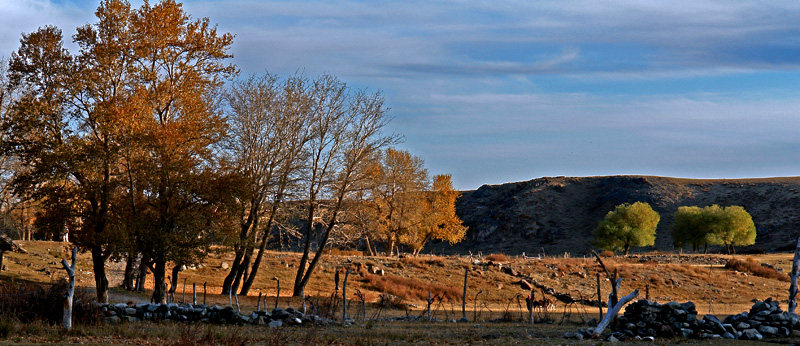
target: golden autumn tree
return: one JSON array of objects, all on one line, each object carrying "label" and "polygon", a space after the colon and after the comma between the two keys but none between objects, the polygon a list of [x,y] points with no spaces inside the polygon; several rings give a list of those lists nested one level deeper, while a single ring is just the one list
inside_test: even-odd
[{"label": "golden autumn tree", "polygon": [[369,192],[363,196],[365,201],[359,205],[360,210],[356,212],[359,224],[366,232],[365,239],[369,239],[370,235],[382,243],[385,253],[390,256],[398,244],[405,244],[416,256],[428,241],[435,239],[455,243],[460,241],[465,237],[466,229],[455,213],[455,202],[461,193],[453,189],[450,175],[436,175],[430,181],[422,159],[405,151],[388,147],[368,169],[369,180],[364,187]]},{"label": "golden autumn tree", "polygon": [[423,216],[420,211],[420,205],[426,201],[423,192],[427,187],[428,177],[422,158],[413,155],[406,151],[389,148],[382,152],[380,158],[371,165],[368,172],[370,178],[368,203],[364,205],[369,209],[371,220],[367,226],[375,236],[382,243],[385,255],[391,255],[396,245],[406,238],[410,231],[422,224]]},{"label": "golden autumn tree", "polygon": [[451,175],[447,174],[433,176],[431,189],[422,193],[422,197],[417,206],[419,214],[418,218],[420,222],[416,227],[412,227],[401,239],[403,244],[407,245],[414,255],[418,254],[428,241],[436,239],[453,244],[460,242],[465,237],[467,228],[456,214],[455,203],[461,193],[454,189],[451,180]]},{"label": "golden autumn tree", "polygon": [[211,223],[206,209],[215,164],[214,147],[225,135],[225,119],[217,104],[217,94],[224,81],[236,72],[235,66],[225,63],[232,56],[228,53],[233,37],[229,34],[218,34],[207,18],[193,20],[176,1],[165,0],[153,6],[146,2],[130,17],[133,47],[132,52],[137,68],[137,94],[144,106],[132,122],[137,145],[142,148],[142,156],[133,170],[139,175],[140,193],[145,196],[142,217],[150,221],[139,237],[145,257],[151,262],[154,279],[153,301],[165,300],[164,286],[167,262],[172,261],[176,265],[189,264],[203,254],[188,249],[202,250],[209,238],[203,236]]},{"label": "golden autumn tree", "polygon": [[[118,235],[109,231],[111,208],[110,202],[116,188],[115,175],[117,171],[118,147],[114,117],[120,107],[118,91],[123,94],[123,87],[116,91],[110,82],[99,85],[92,83],[92,79],[111,79],[111,71],[102,68],[98,55],[82,46],[81,54],[74,57],[64,48],[61,30],[48,26],[23,36],[19,50],[12,54],[9,69],[10,81],[22,94],[12,105],[8,116],[3,119],[3,148],[6,153],[18,157],[24,165],[16,173],[13,183],[18,194],[39,202],[42,207],[39,225],[53,229],[66,228],[73,218],[80,218],[80,226],[71,238],[84,249],[91,252],[98,301],[107,302],[108,283],[104,267],[105,260],[115,252],[114,241]],[[76,39],[81,45],[79,33]]]}]

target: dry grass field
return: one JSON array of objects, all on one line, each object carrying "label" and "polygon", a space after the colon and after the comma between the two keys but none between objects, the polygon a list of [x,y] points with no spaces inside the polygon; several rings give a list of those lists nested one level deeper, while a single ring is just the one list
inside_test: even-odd
[{"label": "dry grass field", "polygon": [[[603,272],[594,258],[523,258],[494,254],[480,258],[423,256],[402,258],[368,257],[336,251],[327,255],[307,288],[308,308],[323,307],[330,318],[341,319],[341,303],[332,304],[330,299],[334,292],[334,276],[337,270],[352,269],[348,282],[349,316],[357,319],[354,325],[320,328],[286,328],[275,330],[253,327],[230,327],[171,324],[154,324],[106,326],[80,326],[70,333],[63,333],[56,327],[35,324],[9,327],[7,343],[58,343],[85,342],[91,344],[240,344],[425,345],[461,345],[564,344],[563,332],[576,330],[589,319],[598,317],[598,307],[560,302],[555,296],[597,300],[596,274]],[[623,278],[621,294],[639,288],[643,299],[648,290],[650,299],[660,302],[677,301],[695,301],[699,315],[711,313],[722,317],[748,310],[754,299],[777,298],[786,306],[788,282],[772,269],[760,274],[768,265],[788,273],[791,265],[791,253],[734,257],[741,262],[738,267],[726,269],[725,264],[735,256],[652,253],[627,257],[604,257],[603,262]],[[4,263],[7,268],[0,273],[1,280],[49,283],[64,280],[66,275],[58,262],[67,256],[69,244],[53,242],[20,242],[28,254],[6,253]],[[279,306],[301,308],[301,299],[289,295],[300,254],[268,252],[250,296],[238,298],[243,311],[255,310],[258,294],[267,295],[268,307],[275,305],[276,277],[280,279],[282,288]],[[191,301],[193,283],[197,284],[199,303],[227,305],[229,297],[218,295],[226,272],[222,263],[232,261],[230,253],[213,253],[202,266],[181,272],[175,302]],[[538,287],[535,298],[547,297],[557,303],[554,311],[536,314],[537,319],[551,322],[530,324],[523,310],[529,290],[521,288],[522,279]],[[119,289],[124,262],[109,264],[112,302],[133,303],[149,301],[149,292],[135,293]],[[91,290],[93,283],[89,254],[79,254],[77,286]],[[436,297],[431,309],[433,317],[441,322],[395,322],[386,318],[425,315],[428,290]],[[466,268],[468,273],[467,312],[468,323],[453,323],[449,321],[461,318],[461,293]],[[366,313],[355,294],[356,290],[365,293]],[[610,288],[609,282],[602,280],[601,289],[605,301]],[[186,282],[185,299],[183,286],[184,278]],[[207,288],[204,298],[203,283]]]}]

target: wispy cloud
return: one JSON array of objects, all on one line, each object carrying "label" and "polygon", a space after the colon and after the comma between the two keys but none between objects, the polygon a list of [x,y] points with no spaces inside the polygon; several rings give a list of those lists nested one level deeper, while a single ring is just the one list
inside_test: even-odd
[{"label": "wispy cloud", "polygon": [[[794,129],[800,128],[800,96],[795,90],[800,78],[800,3],[720,0],[706,1],[682,0],[664,2],[629,0],[572,2],[568,1],[405,1],[399,2],[341,1],[184,0],[184,8],[195,17],[209,17],[221,30],[236,34],[233,50],[235,61],[244,73],[259,73],[266,69],[284,75],[300,70],[311,76],[328,71],[354,86],[384,90],[394,120],[391,126],[408,137],[403,146],[424,157],[432,172],[452,172],[459,188],[475,188],[481,184],[528,179],[543,175],[580,175],[633,173],[707,177],[732,176],[796,175],[800,168],[800,145]],[[19,35],[46,24],[56,24],[69,36],[77,25],[93,21],[94,1],[7,0],[0,5],[0,55],[8,56],[18,45]]]}]

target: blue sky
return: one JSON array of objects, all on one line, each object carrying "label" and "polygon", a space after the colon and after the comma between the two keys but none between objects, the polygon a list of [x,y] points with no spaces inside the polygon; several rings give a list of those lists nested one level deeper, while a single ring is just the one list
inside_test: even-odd
[{"label": "blue sky", "polygon": [[[329,72],[356,88],[383,91],[393,119],[389,130],[406,135],[400,147],[424,158],[431,174],[451,173],[457,188],[463,189],[548,176],[576,176],[638,174],[699,178],[800,176],[800,2],[718,1],[328,1],[186,0],[183,7],[195,18],[208,17],[223,31],[235,33],[234,60],[244,74],[270,71],[285,76],[300,70],[311,76]],[[0,55],[8,57],[17,47],[21,33],[54,23],[70,36],[81,23],[94,22],[95,1],[0,0]]]}]

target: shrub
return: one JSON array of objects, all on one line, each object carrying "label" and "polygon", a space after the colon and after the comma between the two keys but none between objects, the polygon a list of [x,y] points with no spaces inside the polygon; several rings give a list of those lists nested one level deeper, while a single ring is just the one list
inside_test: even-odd
[{"label": "shrub", "polygon": [[788,282],[790,279],[787,274],[779,272],[773,268],[767,267],[755,262],[753,258],[748,258],[744,261],[734,258],[732,258],[726,263],[725,268],[742,272],[746,272],[756,276]]},{"label": "shrub", "polygon": [[[0,284],[0,316],[5,319],[12,318],[26,324],[36,321],[40,321],[50,324],[60,324],[63,320],[63,305],[67,287],[67,282],[61,282],[48,286],[26,283],[17,283],[12,281]],[[100,320],[102,313],[97,305],[91,302],[90,294],[83,290],[76,289],[73,298],[73,324],[95,324]]]},{"label": "shrub", "polygon": [[367,287],[378,291],[392,294],[405,299],[413,299],[426,300],[428,297],[428,292],[435,296],[441,296],[443,300],[458,301],[461,297],[461,293],[458,288],[450,287],[436,283],[426,282],[394,275],[386,275],[382,276],[367,274],[364,277]]},{"label": "shrub", "polygon": [[329,251],[329,255],[338,256],[354,256],[363,257],[364,253],[362,251],[354,250],[345,250],[337,248],[330,248]]},{"label": "shrub", "polygon": [[495,254],[490,254],[486,256],[486,260],[497,262],[505,262],[509,260],[507,256],[508,255],[506,255],[502,253],[493,253]]}]

